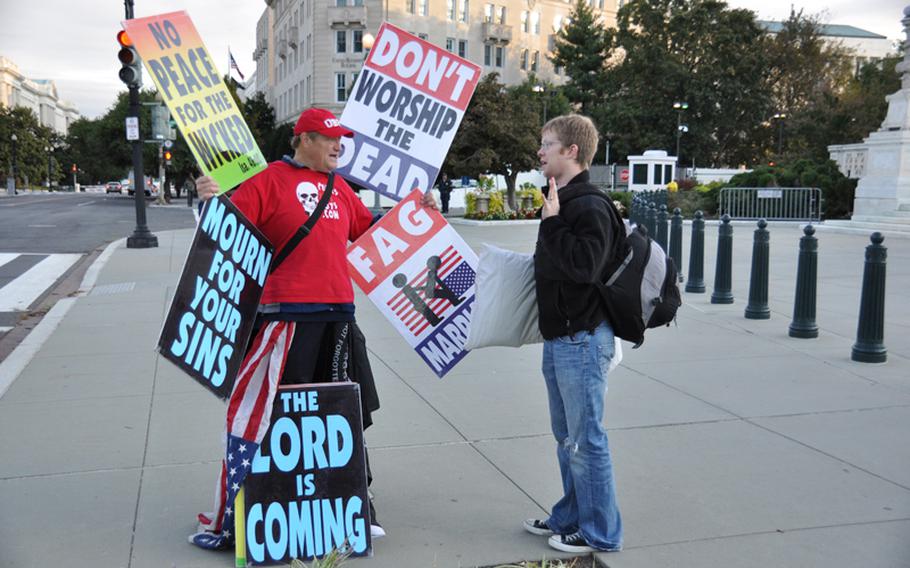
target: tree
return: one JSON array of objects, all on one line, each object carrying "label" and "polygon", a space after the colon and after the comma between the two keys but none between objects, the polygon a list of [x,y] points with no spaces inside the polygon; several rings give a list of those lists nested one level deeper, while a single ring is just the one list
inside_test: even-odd
[{"label": "tree", "polygon": [[564,91],[569,100],[580,105],[580,113],[591,116],[601,99],[604,79],[605,62],[610,58],[612,48],[611,44],[612,32],[607,31],[603,23],[595,15],[588,3],[583,0],[578,0],[570,15],[570,22],[558,31],[554,44],[553,55],[548,57],[553,64],[564,69],[570,80],[564,87]]},{"label": "tree", "polygon": [[764,51],[766,38],[750,11],[728,9],[724,2],[716,0],[695,0],[688,2],[673,0],[654,0],[647,2],[629,2],[618,13],[618,29],[610,35],[611,49],[624,55],[604,71],[601,104],[594,117],[603,132],[610,135],[619,156],[654,148],[675,148],[678,116],[672,105],[677,101],[689,103],[683,118],[689,129],[681,137],[681,163],[692,162],[733,165],[755,161],[767,145],[768,133],[761,126],[771,106]]},{"label": "tree", "polygon": [[47,178],[48,155],[44,148],[52,147],[58,138],[52,129],[42,125],[31,109],[20,107],[12,107],[0,106],[0,168],[4,173],[3,179],[13,174],[13,148],[12,135],[16,134],[16,159],[17,185],[39,185]]},{"label": "tree", "polygon": [[274,109],[266,100],[264,92],[260,91],[248,99],[243,104],[242,109],[244,117],[259,147],[264,151],[266,144],[274,130],[276,121]]},{"label": "tree", "polygon": [[529,97],[536,94],[528,84],[507,88],[498,81],[498,74],[492,72],[481,80],[467,109],[458,132],[454,139],[443,169],[455,176],[466,176],[476,177],[489,173],[502,175],[506,181],[509,207],[516,208],[515,194],[517,175],[536,167],[538,163],[536,152],[538,148],[541,116],[537,111],[539,103],[531,103]]}]

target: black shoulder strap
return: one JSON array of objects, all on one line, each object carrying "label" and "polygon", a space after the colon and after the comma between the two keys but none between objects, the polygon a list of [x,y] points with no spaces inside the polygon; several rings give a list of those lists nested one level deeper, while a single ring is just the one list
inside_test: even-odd
[{"label": "black shoulder strap", "polygon": [[328,175],[327,185],[322,196],[313,212],[306,221],[295,233],[282,249],[274,258],[269,270],[270,274],[274,272],[277,268],[290,254],[294,249],[311,231],[314,226],[321,216],[331,197],[334,184],[335,173],[331,171]]}]

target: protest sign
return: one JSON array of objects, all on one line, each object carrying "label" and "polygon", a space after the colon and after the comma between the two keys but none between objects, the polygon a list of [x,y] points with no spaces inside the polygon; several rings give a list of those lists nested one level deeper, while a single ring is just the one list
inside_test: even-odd
[{"label": "protest sign", "polygon": [[244,481],[243,506],[237,508],[235,535],[245,535],[246,562],[255,565],[321,557],[336,549],[349,551],[356,556],[371,555],[370,516],[365,454],[363,440],[359,385],[351,382],[330,383],[280,386],[275,400],[270,427],[256,453]]},{"label": "protest sign", "polygon": [[437,210],[421,207],[421,190],[414,190],[368,231],[349,247],[347,257],[352,278],[440,379],[467,354],[464,346],[468,333],[474,300],[474,283],[478,258]]},{"label": "protest sign", "polygon": [[273,248],[265,237],[240,212],[226,197],[216,197],[207,202],[182,271],[175,294],[158,341],[158,350],[161,355],[174,363],[221,398],[229,396],[247,345],[273,254]]},{"label": "protest sign", "polygon": [[352,90],[340,120],[342,124],[354,132],[353,138],[342,138],[343,151],[336,171],[346,178],[398,201],[407,196],[415,187],[426,191],[435,180],[481,75],[479,66],[387,23],[384,23]]},{"label": "protest sign", "polygon": [[122,23],[189,146],[201,170],[216,181],[223,192],[231,188],[266,168],[266,162],[232,97],[226,87],[188,14],[181,11],[142,18],[127,20]]}]

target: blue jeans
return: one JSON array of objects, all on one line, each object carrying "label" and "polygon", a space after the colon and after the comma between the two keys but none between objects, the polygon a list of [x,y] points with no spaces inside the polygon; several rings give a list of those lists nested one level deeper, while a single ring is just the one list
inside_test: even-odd
[{"label": "blue jeans", "polygon": [[542,371],[547,385],[552,430],[557,442],[557,456],[565,494],[553,507],[547,523],[554,532],[565,535],[579,530],[590,546],[603,550],[619,549],[622,545],[622,523],[615,495],[615,486],[607,434],[603,425],[604,399],[607,388],[607,371],[614,352],[614,335],[610,326],[604,322],[591,333],[583,331],[544,342]]}]

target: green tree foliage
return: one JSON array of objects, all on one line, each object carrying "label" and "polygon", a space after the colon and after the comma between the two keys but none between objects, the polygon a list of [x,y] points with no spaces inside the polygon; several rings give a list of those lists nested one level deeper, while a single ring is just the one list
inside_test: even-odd
[{"label": "green tree foliage", "polygon": [[257,143],[262,151],[265,152],[265,148],[275,128],[275,123],[276,119],[274,110],[266,100],[264,92],[260,91],[245,101],[242,106],[242,111],[245,119]]},{"label": "green tree foliage", "polygon": [[571,101],[580,105],[580,112],[591,117],[601,100],[604,78],[605,63],[611,54],[611,46],[612,32],[605,29],[603,22],[599,20],[588,3],[583,0],[578,0],[572,11],[569,24],[560,29],[556,36],[553,53],[549,58],[556,66],[564,68],[570,80],[565,86],[565,94]]},{"label": "green tree foliage", "polygon": [[[540,98],[528,83],[508,88],[499,82],[498,74],[492,73],[483,78],[478,85],[450,149],[443,169],[455,177],[462,176],[478,177],[483,174],[500,174],[506,179],[508,204],[511,208],[516,209],[515,195],[517,175],[521,172],[530,170],[538,165],[536,154],[539,145],[542,105]],[[559,100],[557,95],[553,95],[553,101]]]},{"label": "green tree foliage", "polygon": [[[12,135],[16,134],[16,157],[17,187],[43,185],[48,175],[48,154],[45,149],[60,144],[59,138],[53,130],[40,124],[38,119],[31,109],[20,107],[11,108],[0,105],[0,169],[3,173],[3,183],[13,172],[13,148]],[[59,166],[53,159],[51,165],[51,179],[55,181]]]},{"label": "green tree foliage", "polygon": [[595,118],[615,142],[615,147],[621,156],[653,148],[665,148],[675,153],[678,117],[672,106],[676,100],[690,105],[681,120],[689,129],[681,137],[681,158],[683,163],[720,164],[750,163],[760,152],[761,126],[770,106],[763,49],[767,39],[749,11],[728,9],[725,3],[717,0],[651,0],[647,2],[630,2],[619,11],[618,27],[612,37],[613,49],[622,51],[624,56],[605,70],[602,106]]}]

